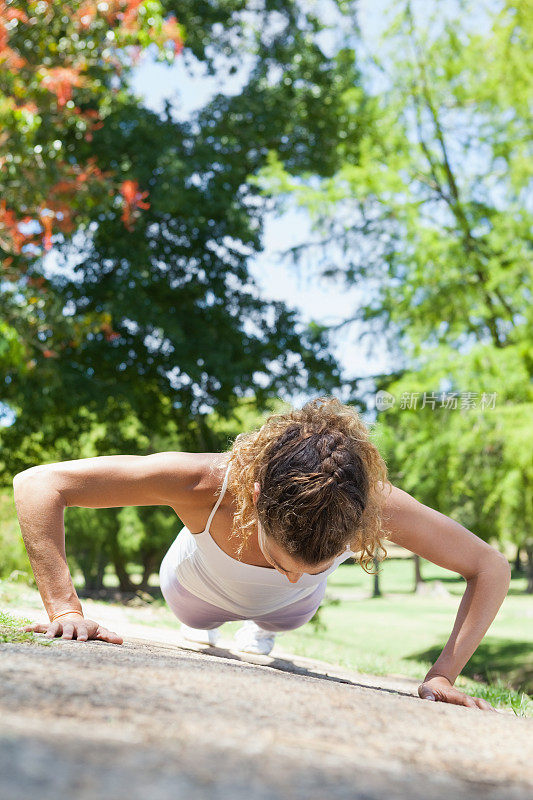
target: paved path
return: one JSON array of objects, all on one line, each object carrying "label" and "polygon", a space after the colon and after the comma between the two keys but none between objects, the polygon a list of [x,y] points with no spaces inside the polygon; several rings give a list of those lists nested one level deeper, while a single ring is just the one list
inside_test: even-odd
[{"label": "paved path", "polygon": [[181,797],[191,800],[386,800],[530,800],[533,796],[533,720],[515,717],[512,713],[497,713],[419,700],[415,681],[393,677],[381,678],[348,673],[308,659],[287,657],[278,650],[276,657],[243,656],[222,648],[182,648],[173,643],[135,638],[122,629],[124,644],[54,640],[51,645],[0,644],[0,797],[4,800],[57,800],[61,795],[76,800],[174,800]]}]

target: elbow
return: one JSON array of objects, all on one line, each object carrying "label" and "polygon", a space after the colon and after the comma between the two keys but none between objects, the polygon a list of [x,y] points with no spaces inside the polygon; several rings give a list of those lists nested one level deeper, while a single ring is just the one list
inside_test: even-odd
[{"label": "elbow", "polygon": [[23,489],[27,482],[29,469],[15,475],[13,479],[13,496],[15,505],[21,500]]},{"label": "elbow", "polygon": [[488,554],[481,566],[479,572],[487,572],[496,573],[505,577],[508,586],[510,585],[511,577],[511,566],[506,556],[502,553],[494,548],[491,548],[492,552]]},{"label": "elbow", "polygon": [[14,475],[13,482],[13,488],[15,489],[20,486],[25,482],[27,478],[31,475],[36,468],[35,467],[31,467],[18,473]]},{"label": "elbow", "polygon": [[511,566],[506,556],[498,551],[497,554],[501,563],[502,568],[507,578],[508,582],[508,586],[510,585],[512,574]]},{"label": "elbow", "polygon": [[503,571],[507,573],[510,580],[511,576],[511,566],[506,556],[501,552],[493,548],[495,562],[499,564]]},{"label": "elbow", "polygon": [[45,506],[65,508],[63,497],[57,488],[53,473],[44,466],[39,465],[23,471],[15,475],[13,479],[13,501],[20,520],[20,513],[28,512],[33,515],[36,509],[41,509]]},{"label": "elbow", "polygon": [[31,467],[16,474],[12,480],[14,495],[16,496],[27,483],[30,479],[34,478],[37,474],[41,474],[43,470],[42,464],[37,466]]},{"label": "elbow", "polygon": [[13,483],[12,481],[14,493],[18,491],[25,479],[26,473],[29,471],[27,470],[16,474],[13,478]]}]

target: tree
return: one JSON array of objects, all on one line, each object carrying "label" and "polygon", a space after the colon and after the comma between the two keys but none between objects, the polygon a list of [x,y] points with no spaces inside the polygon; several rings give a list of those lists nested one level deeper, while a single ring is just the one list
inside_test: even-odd
[{"label": "tree", "polygon": [[89,146],[94,133],[105,124],[105,118],[125,100],[128,69],[151,43],[157,48],[157,58],[171,63],[182,47],[183,31],[173,14],[166,16],[159,0],[111,0],[106,3],[89,2],[69,3],[45,0],[26,2],[10,0],[0,2],[0,139],[0,307],[3,319],[0,329],[0,365],[5,381],[16,371],[22,376],[36,365],[36,358],[56,358],[57,352],[40,341],[39,310],[46,308],[49,325],[58,326],[67,340],[107,323],[96,315],[85,325],[82,320],[74,331],[52,295],[48,299],[49,285],[39,266],[44,254],[51,249],[53,242],[63,241],[91,216],[92,208],[121,207],[125,224],[131,221],[143,206],[142,193],[111,171],[103,172]]},{"label": "tree", "polygon": [[104,123],[105,118],[122,100],[128,63],[138,59],[142,49],[153,43],[158,47],[158,57],[170,61],[182,48],[182,30],[174,16],[164,19],[164,8],[158,0],[111,0],[105,4],[89,1],[73,4],[53,0],[26,2],[4,0],[0,5],[0,118],[4,132],[0,140],[0,162],[2,169],[0,220],[0,243],[4,269],[11,266],[11,273],[26,272],[35,257],[50,249],[54,232],[71,233],[75,222],[84,220],[86,207],[107,200],[105,196],[122,193],[125,213],[134,204],[121,184],[99,168],[84,146]]},{"label": "tree", "polygon": [[374,573],[373,584],[373,591],[372,598],[382,597],[382,594],[380,586],[380,562],[377,556],[373,560]]},{"label": "tree", "polygon": [[[35,337],[48,354],[32,353],[23,385],[15,381],[19,373],[13,369],[4,398],[17,410],[17,422],[2,434],[6,473],[30,465],[17,454],[26,452],[23,441],[40,441],[43,454],[53,450],[55,438],[83,429],[85,422],[78,410],[104,411],[111,395],[125,400],[147,430],[161,428],[176,417],[183,431],[210,407],[228,415],[241,398],[252,392],[260,406],[278,393],[313,388],[324,392],[340,384],[338,366],[328,352],[325,332],[316,326],[301,326],[294,311],[281,303],[267,303],[258,297],[247,268],[247,260],[261,248],[261,224],[267,204],[247,177],[261,166],[272,146],[291,153],[291,170],[304,171],[312,164],[325,175],[334,169],[333,155],[325,160],[323,151],[334,154],[343,91],[357,79],[357,72],[337,59],[328,59],[305,29],[293,26],[294,6],[286,7],[286,27],[258,44],[259,57],[240,96],[218,96],[189,123],[177,123],[172,117],[170,103],[162,118],[143,108],[131,97],[112,112],[87,145],[103,172],[119,172],[132,191],[136,185],[149,193],[139,201],[151,204],[126,228],[123,207],[95,206],[90,212],[91,221],[69,243],[56,243],[64,258],[77,261],[76,280],[54,275],[48,300],[33,310]],[[267,80],[276,65],[284,69],[275,80]],[[319,114],[326,97],[328,110]]]},{"label": "tree", "polygon": [[[533,81],[527,2],[506,3],[492,19],[489,34],[473,33],[476,4],[462,3],[454,18],[444,2],[435,3],[430,22],[425,26],[415,20],[409,2],[403,2],[394,22],[388,25],[379,69],[384,89],[362,99],[360,86],[345,91],[346,116],[353,120],[365,108],[367,123],[355,149],[339,143],[343,164],[332,177],[321,180],[294,178],[275,152],[260,177],[264,190],[291,197],[309,210],[325,245],[334,241],[344,254],[340,265],[330,247],[324,249],[324,276],[366,286],[368,299],[344,325],[356,320],[365,323],[368,331],[384,335],[402,364],[419,355],[427,347],[444,343],[459,350],[472,341],[489,341],[499,349],[524,340],[523,356],[532,375],[531,258],[531,211],[527,199],[532,177],[531,164],[530,109]],[[502,86],[511,87],[516,77],[521,90],[503,91]],[[491,58],[481,56],[489,50]]]},{"label": "tree", "polygon": [[[488,344],[476,346],[459,359],[444,347],[439,356],[430,358],[415,371],[406,372],[402,378],[388,384],[388,390],[395,399],[394,407],[379,414],[377,425],[381,447],[387,462],[391,479],[418,499],[456,519],[486,541],[504,548],[511,543],[526,550],[533,540],[531,525],[532,483],[533,405],[527,371],[518,348],[496,349]],[[527,573],[531,575],[531,557]],[[464,391],[466,385],[475,391]]]},{"label": "tree", "polygon": [[[417,19],[409,2],[393,4],[394,13],[377,56],[365,65],[366,86],[379,73],[380,80],[366,99],[358,86],[345,92],[346,115],[353,120],[364,106],[367,123],[355,149],[339,144],[343,164],[332,177],[294,176],[275,152],[258,178],[263,190],[304,205],[311,214],[321,248],[312,243],[299,251],[321,257],[322,275],[366,288],[366,297],[352,316],[337,327],[356,321],[364,325],[364,335],[385,341],[397,366],[391,374],[375,376],[376,388],[391,391],[399,402],[404,394],[437,395],[437,407],[400,408],[380,414],[392,476],[421,500],[459,518],[481,537],[504,544],[511,539],[524,548],[530,540],[531,464],[528,446],[519,451],[518,441],[529,442],[533,428],[533,343],[531,237],[532,210],[527,198],[532,176],[530,117],[533,83],[532,34],[529,3],[519,0],[487,13],[478,3],[436,4]],[[497,392],[497,408],[472,408],[467,399]],[[440,405],[442,393],[454,391],[459,398],[459,411]]]}]

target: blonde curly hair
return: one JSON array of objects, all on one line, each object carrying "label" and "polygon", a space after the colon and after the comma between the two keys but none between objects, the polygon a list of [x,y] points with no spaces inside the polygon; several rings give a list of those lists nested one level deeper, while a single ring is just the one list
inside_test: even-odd
[{"label": "blonde curly hair", "polygon": [[[240,556],[259,519],[266,534],[296,559],[313,566],[334,558],[349,545],[352,551],[358,553],[358,562],[368,574],[375,557],[379,562],[388,554],[382,543],[382,519],[383,489],[388,486],[386,464],[370,437],[370,432],[355,408],[343,404],[335,397],[323,396],[310,401],[301,408],[270,415],[260,429],[237,435],[224,465],[231,464],[227,486],[235,498],[237,510],[234,516],[232,534],[241,540],[237,551]],[[254,499],[254,482],[261,486],[256,506]]]}]

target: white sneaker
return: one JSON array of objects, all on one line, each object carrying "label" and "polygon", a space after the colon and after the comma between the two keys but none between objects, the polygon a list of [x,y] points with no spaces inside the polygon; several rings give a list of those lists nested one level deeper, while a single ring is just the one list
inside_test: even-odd
[{"label": "white sneaker", "polygon": [[218,641],[220,634],[219,630],[217,628],[213,629],[198,629],[190,627],[182,623],[180,630],[182,637],[186,640],[202,644],[206,644],[214,646]]},{"label": "white sneaker", "polygon": [[239,630],[234,634],[234,641],[238,649],[245,652],[264,655],[268,655],[274,647],[276,633],[265,630],[251,620],[247,620]]}]

